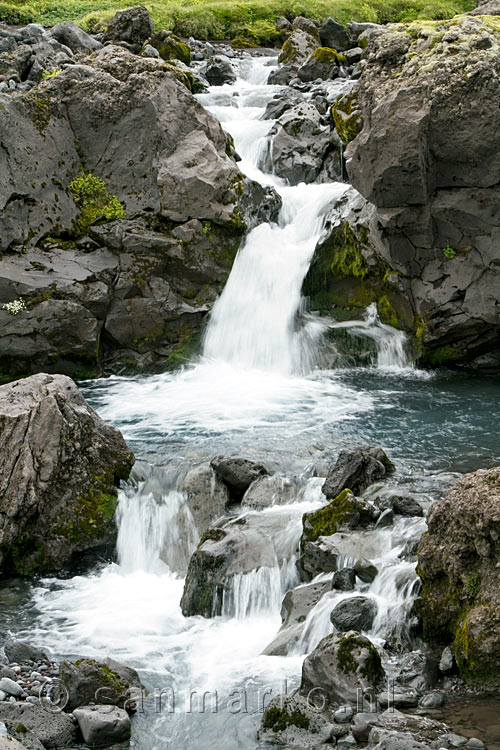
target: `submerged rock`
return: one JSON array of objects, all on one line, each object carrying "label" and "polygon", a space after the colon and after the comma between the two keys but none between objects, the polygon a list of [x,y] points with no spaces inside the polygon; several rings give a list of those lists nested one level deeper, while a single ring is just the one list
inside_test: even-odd
[{"label": "submerged rock", "polygon": [[318,700],[325,699],[328,704],[349,704],[356,707],[360,693],[366,696],[375,696],[383,680],[385,675],[378,652],[368,639],[358,633],[352,631],[342,635],[330,635],[323,639],[313,652],[304,659],[300,691],[303,696],[316,694]]},{"label": "submerged rock", "polygon": [[64,376],[40,374],[0,387],[0,566],[3,573],[29,574],[62,568],[74,553],[101,547],[113,549],[116,533],[114,514],[117,503],[117,484],[129,475],[134,458],[117,429],[106,424],[87,404],[73,381]]},{"label": "submerged rock", "polygon": [[187,495],[187,503],[197,530],[200,535],[219,518],[223,515],[230,500],[229,490],[223,481],[217,477],[211,465],[201,465],[190,470],[179,485],[179,490]]},{"label": "submerged rock", "polygon": [[493,688],[500,688],[500,568],[498,564],[500,532],[500,468],[492,468],[465,475],[447,493],[443,499],[432,506],[427,519],[428,531],[422,539],[418,553],[418,572],[422,580],[422,589],[416,609],[423,621],[424,635],[428,641],[450,647],[457,663],[460,674],[467,682]]}]

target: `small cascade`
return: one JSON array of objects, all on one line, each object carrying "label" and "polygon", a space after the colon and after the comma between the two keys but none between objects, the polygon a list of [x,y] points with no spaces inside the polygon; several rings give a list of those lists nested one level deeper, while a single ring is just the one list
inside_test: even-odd
[{"label": "small cascade", "polygon": [[344,330],[350,335],[373,342],[376,354],[374,363],[377,368],[381,370],[395,371],[414,370],[411,350],[406,333],[381,322],[378,312],[376,303],[372,303],[365,310],[363,319],[330,324],[330,330]]},{"label": "small cascade", "polygon": [[227,617],[234,617],[241,620],[251,616],[256,616],[275,613],[280,608],[283,595],[280,570],[277,564],[275,567],[264,567],[245,573],[239,573],[233,576],[229,586],[224,592],[222,614]]},{"label": "small cascade", "polygon": [[185,575],[190,557],[195,549],[199,538],[184,494],[168,486],[164,472],[150,467],[150,473],[148,477],[126,487],[120,494],[120,500],[117,513],[118,532],[117,547],[119,563],[125,573],[140,570],[150,573],[163,573],[168,571]]}]

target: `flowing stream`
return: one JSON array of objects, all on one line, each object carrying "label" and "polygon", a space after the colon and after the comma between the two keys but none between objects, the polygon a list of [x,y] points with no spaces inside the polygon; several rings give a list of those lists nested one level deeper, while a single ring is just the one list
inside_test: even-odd
[{"label": "flowing stream", "polygon": [[[205,339],[203,356],[181,372],[147,377],[113,378],[84,384],[83,393],[104,418],[120,428],[139,459],[129,485],[120,492],[118,563],[99,566],[94,572],[65,580],[47,579],[28,585],[5,585],[1,590],[0,635],[9,632],[48,646],[56,656],[111,656],[137,668],[151,692],[135,718],[135,748],[255,750],[263,700],[298,684],[303,657],[333,628],[328,617],[334,605],[347,594],[328,591],[309,614],[298,638],[285,657],[261,655],[280,627],[281,600],[288,589],[299,584],[295,565],[303,512],[324,505],[321,474],[342,448],[366,443],[383,446],[398,467],[388,484],[370,489],[369,495],[409,490],[427,510],[460,473],[499,462],[500,444],[492,416],[500,395],[499,381],[483,379],[471,389],[471,377],[444,371],[433,375],[413,368],[403,334],[379,322],[375,305],[367,309],[364,320],[342,324],[321,320],[302,311],[301,286],[326,220],[347,187],[340,183],[290,186],[258,168],[273,121],[260,119],[267,102],[281,88],[265,85],[272,59],[245,59],[240,63],[240,77],[235,85],[215,88],[198,97],[233,136],[243,172],[278,191],[284,203],[277,223],[255,227],[242,244],[226,287],[213,311]],[[277,502],[264,510],[246,510],[247,523],[266,538],[265,565],[235,576],[224,598],[221,618],[183,618],[179,607],[186,568],[199,536],[179,485],[186,471],[220,453],[236,453],[263,461],[282,478],[274,487]],[[372,583],[359,583],[356,592],[376,599],[379,613],[368,636],[381,645],[388,637],[412,648],[405,625],[416,588],[415,564],[399,557],[403,549],[424,531],[425,520],[399,518],[392,527],[348,535],[342,552],[344,564],[356,559],[372,560],[380,571]],[[349,335],[371,341],[376,351],[370,367],[322,369],[320,353],[326,330],[347,327]],[[198,699],[207,690],[205,709]]]}]

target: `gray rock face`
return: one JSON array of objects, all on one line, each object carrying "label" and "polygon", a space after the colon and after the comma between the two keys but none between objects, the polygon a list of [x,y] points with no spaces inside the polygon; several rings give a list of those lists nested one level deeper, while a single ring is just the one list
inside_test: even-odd
[{"label": "gray rock face", "polygon": [[287,592],[283,600],[281,612],[282,625],[273,641],[264,649],[263,654],[267,655],[282,656],[286,655],[292,651],[302,632],[303,626],[308,614],[321,598],[329,589],[329,582],[319,582],[300,586]]},{"label": "gray rock face", "polygon": [[74,383],[67,377],[41,374],[0,387],[0,474],[4,481],[0,485],[0,565],[3,572],[31,573],[61,568],[75,552],[113,544],[116,532],[113,517],[117,501],[116,485],[129,474],[134,459],[118,430],[104,423],[85,401]]},{"label": "gray rock face", "polygon": [[107,746],[115,743],[127,741],[131,735],[131,724],[129,716],[125,710],[107,705],[94,705],[92,706],[83,706],[75,709],[74,714],[83,737],[85,743],[90,746]]},{"label": "gray rock face", "polygon": [[218,477],[225,482],[228,487],[232,499],[237,500],[241,499],[245,492],[254,481],[260,477],[268,474],[268,471],[264,465],[242,457],[236,456],[217,456],[212,459],[211,465]]},{"label": "gray rock face", "polygon": [[[82,658],[74,662],[64,661],[59,664],[59,675],[67,696],[67,703],[65,710],[70,711],[93,702],[110,706],[117,706],[130,712],[135,710],[134,696],[142,686],[136,671],[111,659],[100,662],[93,659]],[[88,724],[90,732],[93,723],[90,719]],[[97,722],[101,717],[95,717]]]},{"label": "gray rock face", "polygon": [[47,750],[73,745],[76,741],[76,730],[72,719],[66,712],[52,713],[41,704],[15,703],[0,702],[0,721],[13,726],[24,725],[35,738],[40,741]]},{"label": "gray rock face", "polygon": [[303,102],[290,108],[281,115],[269,133],[269,140],[272,144],[272,162],[270,152],[264,158],[261,166],[288,180],[290,184],[330,181],[338,178],[340,172],[339,145],[329,127],[322,124],[321,116],[314,104]]},{"label": "gray rock face", "polygon": [[274,567],[276,559],[275,554],[268,540],[262,532],[233,522],[222,528],[208,529],[190,560],[181,603],[182,613],[186,616],[200,615],[208,618],[222,614],[225,594],[229,590],[231,579],[237,574],[245,574],[262,567]]},{"label": "gray rock face", "polygon": [[[380,234],[372,240],[391,267],[410,278],[409,297],[413,299],[415,318],[425,322],[421,343],[429,364],[473,362],[498,348],[500,328],[496,290],[498,286],[500,218],[497,211],[500,176],[500,151],[495,102],[499,94],[498,33],[479,18],[469,16],[445,23],[430,34],[424,31],[414,37],[404,31],[375,30],[369,35],[368,64],[359,83],[359,100],[364,128],[346,150],[347,167],[352,183],[377,210]],[[475,97],[486,103],[478,116]],[[450,133],[450,123],[460,120],[460,127]]]},{"label": "gray rock face", "polygon": [[359,494],[373,483],[381,480],[394,471],[394,467],[382,449],[368,447],[366,448],[358,448],[351,451],[342,451],[339,455],[337,462],[331,469],[326,479],[322,489],[323,494],[328,498],[335,498],[345,489],[349,489],[355,494]]},{"label": "gray rock face", "polygon": [[205,76],[210,85],[217,86],[223,85],[227,83],[233,83],[236,79],[236,74],[234,71],[229,58],[223,55],[216,55],[210,59],[204,71]]},{"label": "gray rock face", "polygon": [[94,51],[102,47],[102,43],[98,41],[88,34],[81,28],[70,22],[62,22],[53,27],[50,31],[50,37],[56,40],[70,49],[74,53],[86,53]]},{"label": "gray rock face", "polygon": [[245,493],[242,502],[242,506],[246,508],[259,509],[272,506],[286,504],[294,501],[297,495],[297,488],[293,480],[283,475],[277,474],[270,476],[263,476],[258,478],[253,482]]},{"label": "gray rock face", "polygon": [[355,588],[356,574],[353,568],[343,568],[334,573],[332,580],[332,589],[342,591],[351,591]]},{"label": "gray rock face", "polygon": [[284,43],[278,59],[279,63],[285,65],[292,65],[297,67],[306,62],[310,56],[320,45],[319,35],[317,29],[311,25],[307,31],[295,27]]},{"label": "gray rock face", "polygon": [[323,46],[335,49],[339,51],[343,51],[349,49],[352,45],[352,41],[344,26],[330,17],[320,26],[319,31],[320,41]]},{"label": "gray rock face", "polygon": [[289,109],[290,109],[303,101],[303,95],[291,89],[276,95],[269,101],[263,114],[261,119],[277,119]]},{"label": "gray rock face", "polygon": [[303,696],[310,695],[315,688],[319,700],[323,696],[328,703],[357,705],[358,690],[361,690],[363,695],[375,695],[385,674],[377,651],[367,638],[352,631],[343,635],[331,635],[324,638],[316,648],[305,660],[303,664],[300,692]]},{"label": "gray rock face", "polygon": [[328,537],[320,537],[317,541],[306,541],[301,547],[301,554],[297,562],[297,566],[303,580],[309,581],[319,573],[325,573],[337,571],[338,560],[340,553],[334,541]]},{"label": "gray rock face", "polygon": [[179,489],[187,495],[187,503],[197,529],[200,535],[219,518],[223,515],[230,500],[229,491],[223,481],[218,478],[210,465],[201,465],[189,471],[181,482]]},{"label": "gray rock face", "polygon": [[118,11],[109,25],[103,38],[103,42],[111,42],[122,41],[134,45],[140,45],[150,38],[153,32],[153,23],[149,14],[145,6],[139,6],[120,11]]},{"label": "gray rock face", "polygon": [[371,629],[377,612],[377,607],[376,603],[373,599],[362,596],[358,596],[343,600],[335,607],[331,613],[331,622],[340,632],[346,632],[351,630],[362,631],[367,631]]}]

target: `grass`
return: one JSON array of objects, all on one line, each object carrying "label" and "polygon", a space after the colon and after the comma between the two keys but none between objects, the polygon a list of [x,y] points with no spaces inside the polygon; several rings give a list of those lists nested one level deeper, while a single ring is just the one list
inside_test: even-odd
[{"label": "grass", "polygon": [[[292,18],[297,15],[304,15],[320,22],[330,16],[345,24],[350,20],[384,23],[406,21],[417,19],[445,19],[473,8],[475,4],[473,0],[200,0],[157,0],[146,4],[158,29],[166,28],[183,37],[193,36],[200,39],[229,39],[242,35],[262,44],[276,41],[275,24],[276,18],[282,15]],[[119,0],[30,0],[26,2],[18,0],[0,0],[0,21],[7,23],[21,23],[38,22],[50,27],[63,20],[73,21],[92,33],[106,27],[116,10],[132,5]]]}]

